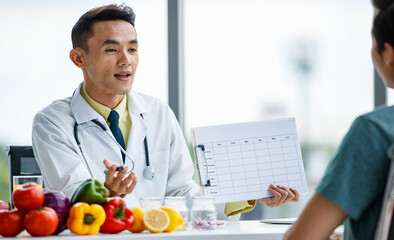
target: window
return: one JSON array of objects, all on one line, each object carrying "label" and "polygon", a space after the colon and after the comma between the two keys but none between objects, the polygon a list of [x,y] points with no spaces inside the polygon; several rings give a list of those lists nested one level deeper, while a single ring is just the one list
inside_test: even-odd
[{"label": "window", "polygon": [[[203,0],[199,1],[185,0],[185,90],[186,128],[210,125],[261,120],[283,117],[295,117],[310,191],[313,192],[340,141],[357,115],[373,109],[373,67],[370,55],[371,41],[370,33],[373,11],[370,1],[315,1],[305,0],[299,1],[279,0],[273,1],[243,0]],[[264,211],[265,217],[295,217],[301,211],[308,198],[303,197],[300,203],[287,205],[283,208]]]}]

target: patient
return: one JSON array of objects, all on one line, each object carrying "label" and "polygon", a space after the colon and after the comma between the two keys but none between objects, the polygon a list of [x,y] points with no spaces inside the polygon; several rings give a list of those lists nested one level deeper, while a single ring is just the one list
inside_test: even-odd
[{"label": "patient", "polygon": [[[322,180],[309,202],[297,220],[285,235],[284,239],[300,239],[304,240],[335,239],[331,233],[345,220],[344,239],[373,239],[382,203],[385,185],[389,167],[389,160],[387,156],[387,149],[394,141],[394,106],[381,107],[359,117],[354,121],[339,147],[335,156],[328,167]],[[390,88],[394,88],[394,1],[375,0],[374,4],[376,11],[373,23],[372,32],[373,45],[371,53],[374,64],[385,85]]]}]

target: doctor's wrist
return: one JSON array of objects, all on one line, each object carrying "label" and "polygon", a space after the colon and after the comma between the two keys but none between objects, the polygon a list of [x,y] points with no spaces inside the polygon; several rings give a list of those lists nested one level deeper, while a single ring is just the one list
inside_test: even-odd
[{"label": "doctor's wrist", "polygon": [[118,197],[116,196],[124,198],[127,194],[125,193],[119,193],[111,190],[108,192],[110,192],[109,196],[112,197]]}]

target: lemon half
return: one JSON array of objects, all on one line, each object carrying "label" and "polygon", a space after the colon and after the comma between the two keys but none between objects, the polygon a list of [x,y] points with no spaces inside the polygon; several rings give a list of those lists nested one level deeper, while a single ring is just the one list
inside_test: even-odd
[{"label": "lemon half", "polygon": [[162,232],[167,229],[170,223],[170,219],[168,215],[164,210],[158,209],[151,209],[147,210],[143,218],[144,225],[146,229],[153,233],[158,233]]}]

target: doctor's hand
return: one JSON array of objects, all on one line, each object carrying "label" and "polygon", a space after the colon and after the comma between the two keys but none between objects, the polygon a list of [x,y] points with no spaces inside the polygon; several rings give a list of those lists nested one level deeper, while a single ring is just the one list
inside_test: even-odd
[{"label": "doctor's hand", "polygon": [[116,171],[116,170],[118,166],[117,164],[105,159],[103,162],[105,166],[108,170],[105,180],[104,185],[110,192],[110,197],[119,196],[123,196],[127,194],[130,194],[134,189],[137,183],[137,177],[136,177],[134,172],[131,172],[127,177],[126,175],[127,171],[127,167],[120,171]]},{"label": "doctor's hand", "polygon": [[271,184],[268,190],[270,192],[275,196],[269,198],[259,199],[259,203],[260,202],[264,204],[271,208],[278,207],[290,201],[294,202],[298,202],[299,198],[299,192],[295,189],[291,188],[289,189],[283,186],[279,186],[279,185],[275,186]]}]

